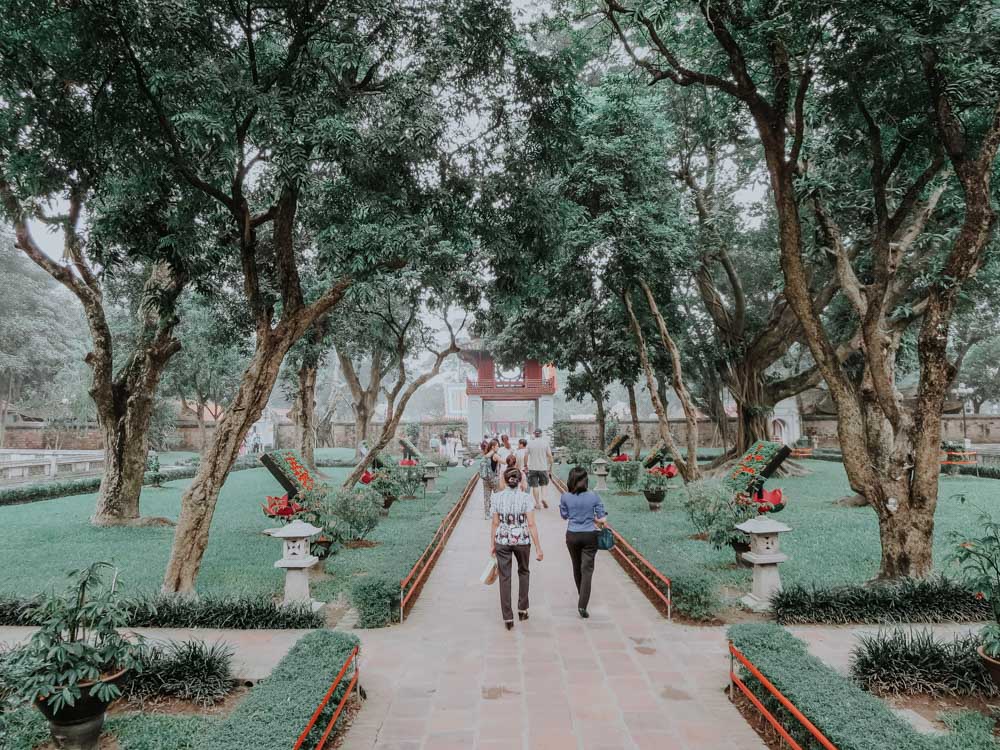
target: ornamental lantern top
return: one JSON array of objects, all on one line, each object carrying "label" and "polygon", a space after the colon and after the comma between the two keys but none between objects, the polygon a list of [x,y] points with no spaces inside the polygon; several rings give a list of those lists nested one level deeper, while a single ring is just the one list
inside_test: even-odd
[{"label": "ornamental lantern top", "polygon": [[281,527],[267,530],[266,533],[275,538],[288,539],[305,539],[321,532],[323,530],[299,519],[295,519],[293,522]]},{"label": "ornamental lantern top", "polygon": [[740,524],[736,525],[735,528],[748,534],[753,535],[767,535],[788,532],[792,530],[789,526],[774,520],[770,517],[765,515],[760,515]]}]

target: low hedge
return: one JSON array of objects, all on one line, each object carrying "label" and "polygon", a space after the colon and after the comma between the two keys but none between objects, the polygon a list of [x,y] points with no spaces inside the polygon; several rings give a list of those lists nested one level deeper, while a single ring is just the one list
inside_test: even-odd
[{"label": "low hedge", "polygon": [[830,587],[807,587],[799,585],[788,586],[774,596],[771,602],[775,620],[782,624],[800,624],[823,623],[831,624],[925,622],[977,622],[991,619],[991,611],[988,601],[976,599],[973,592],[954,580],[942,576],[926,579],[904,579],[900,582]]},{"label": "low hedge", "polygon": [[[91,476],[14,486],[0,489],[0,506],[28,503],[56,498],[96,492],[100,489],[101,476]],[[160,482],[193,478],[198,470],[198,466],[171,466],[162,468],[157,472],[145,472],[142,484],[147,486],[153,485],[157,474]],[[238,458],[231,471],[258,468],[256,457],[247,456]]]},{"label": "low hedge", "polygon": [[[287,606],[275,602],[268,595],[252,595],[217,597],[208,596],[192,599],[182,597],[150,596],[133,598],[127,627],[209,628],[254,630],[259,629],[310,629],[323,627],[325,622],[322,614],[313,611],[308,604]],[[34,624],[30,617],[30,609],[34,600],[0,596],[0,626],[24,626]]]},{"label": "low hedge", "polygon": [[994,697],[998,691],[976,650],[981,641],[976,634],[957,636],[950,640],[940,639],[927,630],[896,629],[871,635],[861,634],[851,656],[851,674],[857,683],[869,692],[886,695],[913,694],[964,696],[976,695]]},{"label": "low hedge", "polygon": [[[727,630],[731,640],[776,688],[798,708],[839,750],[894,750],[901,747],[911,750],[996,750],[992,732],[993,721],[987,717],[967,713],[951,719],[952,732],[941,736],[920,734],[906,720],[892,712],[886,704],[808,653],[805,644],[776,624],[736,624]],[[777,718],[804,750],[812,750],[821,746],[758,681],[741,668],[747,686]]]},{"label": "low hedge", "polygon": [[[250,748],[288,748],[292,747],[352,650],[359,642],[355,636],[337,631],[321,630],[304,636],[282,660],[268,679],[258,684],[228,718],[208,728],[194,746],[195,750],[246,750]],[[314,747],[349,682],[346,676],[329,702],[325,713],[317,723],[305,746]]]}]

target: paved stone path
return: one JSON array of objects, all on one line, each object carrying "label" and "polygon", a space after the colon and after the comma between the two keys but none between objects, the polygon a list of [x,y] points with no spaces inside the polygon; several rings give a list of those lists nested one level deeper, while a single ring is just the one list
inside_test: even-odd
[{"label": "paved stone path", "polygon": [[[268,676],[293,645],[310,630],[230,630],[208,629],[136,628],[134,632],[141,634],[150,641],[179,641],[195,639],[211,644],[221,641],[230,645],[234,651],[233,664],[233,676],[241,682],[254,683]],[[27,641],[36,628],[30,627],[0,627],[0,644],[15,645]]]},{"label": "paved stone path", "polygon": [[406,622],[388,629],[356,631],[362,639],[362,681],[369,698],[347,734],[343,750],[461,750],[560,749],[759,750],[765,747],[724,695],[728,663],[723,629],[686,627],[665,622],[608,553],[599,554],[589,620],[581,620],[576,611],[576,594],[553,491],[549,509],[538,514],[545,561],[531,561],[531,619],[507,633],[501,622],[497,589],[479,584],[478,577],[487,559],[488,527],[482,516],[481,494],[477,490]]}]

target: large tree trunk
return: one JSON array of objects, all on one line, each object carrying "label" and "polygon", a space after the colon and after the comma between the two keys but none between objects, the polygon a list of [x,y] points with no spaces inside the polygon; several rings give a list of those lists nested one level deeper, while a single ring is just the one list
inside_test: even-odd
[{"label": "large tree trunk", "polygon": [[203,555],[207,546],[211,524],[219,494],[233,464],[238,456],[241,443],[265,408],[287,352],[308,326],[302,322],[301,316],[268,332],[258,334],[254,353],[244,373],[234,399],[217,424],[207,450],[202,457],[197,473],[182,497],[180,514],[162,588],[164,593],[193,594]]},{"label": "large tree trunk", "polygon": [[368,442],[371,432],[372,425],[374,417],[374,408],[370,408],[367,397],[354,403],[353,410],[355,419],[354,423],[355,437],[355,460],[359,460],[361,457],[360,445],[362,441]]},{"label": "large tree trunk", "polygon": [[606,444],[606,420],[607,422],[606,410],[602,399],[595,396],[596,412],[596,420],[598,435],[598,450],[604,452]]},{"label": "large tree trunk", "polygon": [[139,502],[146,465],[147,449],[147,432],[151,408],[147,404],[145,414],[137,413],[143,408],[134,406],[119,420],[108,414],[100,419],[105,449],[105,466],[95,511],[91,521],[94,525],[101,526],[128,525],[140,519]]},{"label": "large tree trunk", "polygon": [[641,428],[639,420],[635,388],[634,384],[626,384],[627,395],[628,393],[630,415],[633,433],[633,454],[637,457],[641,454],[643,447]]},{"label": "large tree trunk", "polygon": [[731,367],[727,373],[727,385],[737,404],[736,432],[734,450],[736,456],[742,455],[758,440],[770,440],[770,432],[769,417],[773,411],[773,404],[768,397],[763,374],[749,363],[743,362],[739,366]]},{"label": "large tree trunk", "polygon": [[299,368],[298,379],[298,390],[299,412],[298,426],[299,436],[299,449],[308,467],[314,471],[316,470],[315,456],[316,442],[317,437],[315,423],[316,398],[315,393],[318,367],[310,364],[304,364]]}]

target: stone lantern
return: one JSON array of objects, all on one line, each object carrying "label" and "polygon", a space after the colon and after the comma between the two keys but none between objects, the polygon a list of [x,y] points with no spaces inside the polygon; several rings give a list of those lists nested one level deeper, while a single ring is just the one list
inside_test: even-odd
[{"label": "stone lantern", "polygon": [[743,559],[753,565],[752,591],[741,600],[747,607],[756,612],[767,611],[770,607],[770,597],[782,589],[778,565],[789,558],[780,551],[779,534],[793,530],[788,526],[774,520],[766,515],[760,515],[740,524],[736,525],[736,529],[750,535],[751,551],[743,553]]},{"label": "stone lantern", "polygon": [[605,491],[609,489],[606,480],[609,473],[608,462],[602,458],[597,458],[592,463],[592,468],[597,480],[594,489],[596,491]]},{"label": "stone lantern", "polygon": [[440,472],[440,467],[436,464],[432,462],[428,462],[423,465],[424,470],[422,478],[425,485],[425,492],[430,491],[434,491],[436,487],[435,481]]},{"label": "stone lantern", "polygon": [[318,609],[324,605],[311,599],[309,583],[309,571],[320,559],[310,553],[311,538],[323,530],[297,519],[287,525],[266,531],[268,535],[283,540],[283,557],[273,565],[278,568],[285,568],[286,574],[283,604],[287,605],[292,604],[311,603],[314,609]]}]

